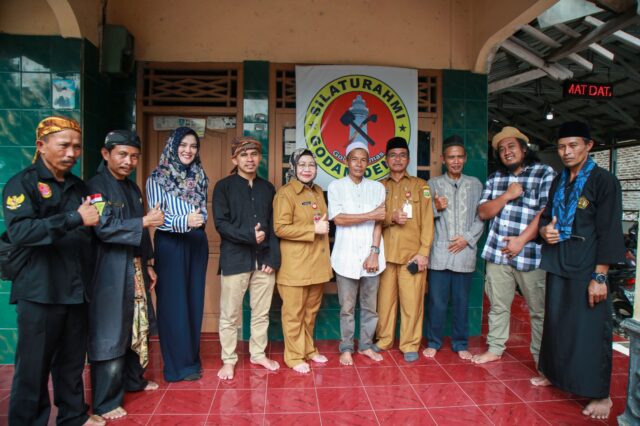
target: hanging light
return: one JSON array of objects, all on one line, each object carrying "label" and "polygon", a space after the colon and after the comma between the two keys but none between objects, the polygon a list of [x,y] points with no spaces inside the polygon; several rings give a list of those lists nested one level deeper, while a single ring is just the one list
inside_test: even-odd
[{"label": "hanging light", "polygon": [[553,120],[554,116],[553,108],[550,105],[547,110],[546,116],[545,116],[547,120]]}]

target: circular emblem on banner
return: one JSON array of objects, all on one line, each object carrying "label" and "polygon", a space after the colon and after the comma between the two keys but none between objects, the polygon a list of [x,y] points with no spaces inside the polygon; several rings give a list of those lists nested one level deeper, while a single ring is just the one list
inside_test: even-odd
[{"label": "circular emblem on banner", "polygon": [[342,178],[348,174],[348,169],[345,152],[349,144],[359,142],[367,145],[369,152],[369,164],[364,177],[377,180],[387,175],[389,171],[385,158],[386,143],[391,138],[397,136],[404,137],[408,142],[411,132],[409,115],[403,101],[395,91],[383,81],[366,75],[347,75],[329,82],[314,95],[305,113],[304,122],[304,134],[307,147],[313,152],[321,169],[334,178]]}]

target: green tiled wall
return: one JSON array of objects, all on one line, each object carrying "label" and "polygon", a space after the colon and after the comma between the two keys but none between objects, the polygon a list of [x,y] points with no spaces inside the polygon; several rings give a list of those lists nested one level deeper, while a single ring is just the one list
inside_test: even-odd
[{"label": "green tiled wall", "polygon": [[[107,130],[115,128],[132,128],[135,88],[130,79],[122,81],[100,75],[98,71],[98,49],[86,40],[70,39],[54,36],[24,36],[0,34],[0,191],[11,176],[30,164],[35,148],[35,129],[40,119],[53,114],[69,116],[79,121],[83,129],[83,156],[74,169],[74,173],[86,179],[94,174],[99,158],[99,150]],[[0,281],[0,364],[13,363],[17,335],[15,321],[15,306],[7,304],[11,283]],[[75,79],[78,83],[73,109],[56,109],[53,100],[53,82],[58,78]],[[0,208],[0,233],[6,229]]]},{"label": "green tiled wall", "polygon": [[[475,74],[467,71],[444,70],[442,87],[443,123],[443,140],[455,133],[464,138],[468,159],[464,170],[465,174],[477,177],[484,185],[487,175],[488,141],[487,116],[487,80],[486,75]],[[469,301],[469,327],[470,335],[481,335],[482,306],[483,298],[485,263],[480,257],[480,249],[478,255],[477,267],[472,279],[472,286]],[[478,247],[484,247],[484,236],[479,243]],[[449,334],[450,323],[445,331]]]},{"label": "green tiled wall", "polygon": [[[8,179],[31,163],[35,149],[35,129],[39,121],[46,116],[54,114],[70,116],[76,119],[81,120],[81,40],[56,37],[19,36],[0,33],[0,192]],[[13,363],[17,337],[15,307],[8,303],[10,287],[10,282],[0,281],[0,364]],[[75,105],[73,109],[55,109],[52,101],[53,81],[60,78],[72,78],[77,80],[79,84],[74,101]],[[5,228],[3,217],[0,211],[0,232],[4,232]],[[80,173],[82,161],[75,168],[76,173]]]},{"label": "green tiled wall", "polygon": [[257,175],[268,180],[269,138],[268,120],[269,63],[264,61],[245,61],[243,65],[243,87],[244,91],[243,96],[243,135],[254,137],[262,143],[262,160]]}]

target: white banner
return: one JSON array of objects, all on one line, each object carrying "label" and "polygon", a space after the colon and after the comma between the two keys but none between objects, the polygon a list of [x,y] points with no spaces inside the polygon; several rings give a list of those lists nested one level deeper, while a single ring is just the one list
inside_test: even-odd
[{"label": "white banner", "polygon": [[417,70],[400,68],[368,66],[296,66],[296,147],[309,147],[318,160],[318,176],[315,182],[325,189],[333,179],[345,177],[348,173],[344,151],[351,141],[360,141],[367,144],[369,149],[369,164],[365,177],[377,180],[384,178],[389,172],[385,156],[386,142],[393,137],[400,136],[409,142],[410,155],[409,174],[416,175],[417,139]]}]

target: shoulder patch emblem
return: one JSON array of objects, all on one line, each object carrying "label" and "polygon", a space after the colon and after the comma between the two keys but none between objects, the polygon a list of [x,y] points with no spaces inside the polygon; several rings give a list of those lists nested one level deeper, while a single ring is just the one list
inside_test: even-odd
[{"label": "shoulder patch emblem", "polygon": [[430,191],[428,186],[423,186],[423,194],[424,198],[431,198],[431,196]]},{"label": "shoulder patch emblem", "polygon": [[15,210],[19,208],[21,206],[25,199],[25,195],[23,194],[18,194],[20,195],[8,196],[7,198],[6,205],[7,209],[11,210]]},{"label": "shoulder patch emblem", "polygon": [[42,182],[38,182],[37,187],[42,197],[46,199],[51,197],[52,196],[52,192],[51,187],[47,184]]},{"label": "shoulder patch emblem", "polygon": [[589,205],[589,202],[585,196],[581,196],[578,201],[578,208],[582,209],[586,209]]}]

